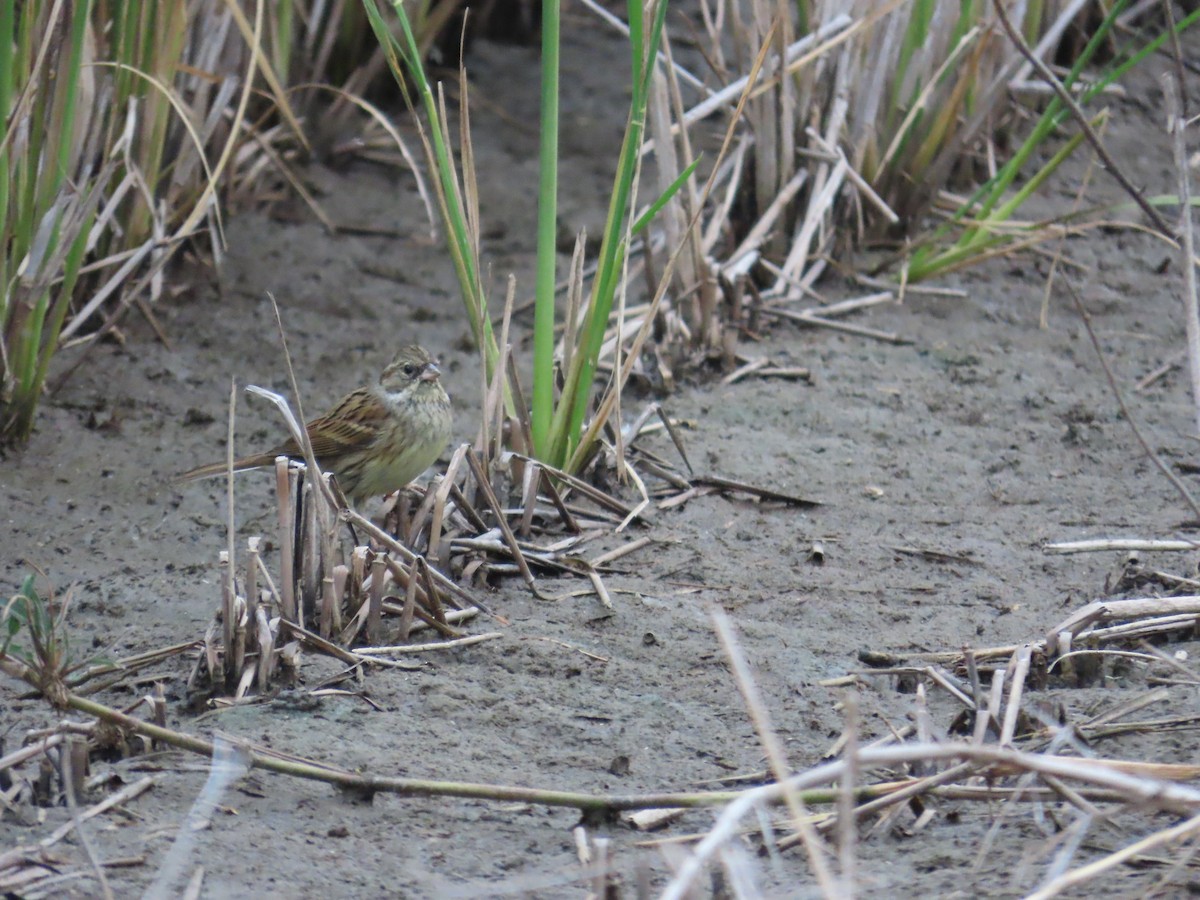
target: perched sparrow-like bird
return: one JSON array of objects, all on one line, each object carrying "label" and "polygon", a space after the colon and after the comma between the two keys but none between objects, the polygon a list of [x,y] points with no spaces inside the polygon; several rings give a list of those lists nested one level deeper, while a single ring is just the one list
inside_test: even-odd
[{"label": "perched sparrow-like bird", "polygon": [[[449,398],[439,381],[440,371],[432,357],[421,347],[414,345],[403,348],[383,371],[377,384],[356,390],[344,397],[330,412],[307,423],[306,428],[316,460],[323,470],[333,472],[350,503],[355,506],[370,498],[403,488],[435,461],[451,437],[451,408]],[[235,471],[268,466],[281,454],[303,462],[303,451],[292,438],[270,451],[234,461]],[[226,471],[226,463],[213,463],[190,470],[175,479],[180,482],[219,475]]]}]

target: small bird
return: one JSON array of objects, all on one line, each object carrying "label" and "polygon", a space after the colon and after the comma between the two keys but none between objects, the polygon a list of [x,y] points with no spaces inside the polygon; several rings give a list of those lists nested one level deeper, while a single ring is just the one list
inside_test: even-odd
[{"label": "small bird", "polygon": [[[352,506],[358,506],[367,499],[403,488],[436,460],[451,437],[451,409],[449,397],[440,382],[440,370],[428,352],[415,344],[402,349],[382,372],[377,384],[361,388],[347,395],[328,413],[305,424],[315,458],[322,469],[333,472]],[[272,465],[281,454],[303,462],[303,451],[292,438],[270,451],[234,461],[235,472]],[[177,483],[226,473],[226,463],[213,463],[190,470],[177,477]]]}]

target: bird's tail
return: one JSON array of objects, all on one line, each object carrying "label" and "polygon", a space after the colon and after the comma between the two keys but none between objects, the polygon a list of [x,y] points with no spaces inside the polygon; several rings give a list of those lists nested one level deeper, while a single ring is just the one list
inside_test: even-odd
[{"label": "bird's tail", "polygon": [[[216,462],[197,467],[176,476],[172,480],[173,485],[223,475],[228,471],[228,464],[224,462]],[[256,455],[234,460],[233,467],[235,472],[264,467],[271,465],[280,453],[263,453]]]}]

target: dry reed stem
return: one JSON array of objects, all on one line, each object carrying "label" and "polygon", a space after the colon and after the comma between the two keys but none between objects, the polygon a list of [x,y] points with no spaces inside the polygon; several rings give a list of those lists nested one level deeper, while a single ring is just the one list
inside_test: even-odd
[{"label": "dry reed stem", "polygon": [[914,344],[913,339],[904,337],[894,332],[888,332],[868,327],[826,318],[822,316],[809,313],[797,313],[790,310],[774,308],[765,308],[762,313],[777,318],[782,318],[802,324],[821,327],[858,336],[865,337],[900,346]]},{"label": "dry reed stem", "polygon": [[445,535],[446,509],[452,489],[465,456],[466,444],[455,447],[447,468],[434,492],[435,500],[432,510],[429,531],[427,554],[436,562],[444,562],[449,560],[443,560],[443,539]]},{"label": "dry reed stem", "polygon": [[1183,78],[1177,38],[1173,44],[1176,62],[1174,80],[1164,79],[1164,90],[1166,95],[1169,129],[1173,137],[1173,148],[1180,204],[1180,263],[1183,275],[1183,300],[1186,342],[1196,420],[1196,430],[1200,433],[1200,300],[1198,296],[1195,257],[1194,223],[1186,139],[1187,116],[1186,109],[1186,87]]},{"label": "dry reed stem", "polygon": [[[39,855],[45,850],[57,843],[77,828],[77,821],[73,818],[31,847],[19,847],[0,853],[0,870],[8,868],[26,858]],[[123,788],[81,813],[78,817],[79,821],[86,821],[137,797],[161,780],[155,776],[145,776],[137,781]]]},{"label": "dry reed stem", "polygon": [[[485,533],[489,531],[489,526],[475,508],[474,504],[456,483],[452,483],[450,489],[450,496],[454,503],[456,508],[469,523],[473,527],[480,533]],[[465,460],[465,449],[471,445],[463,445],[464,449],[463,459]]]},{"label": "dry reed stem", "polygon": [[291,500],[293,494],[289,460],[284,455],[275,459],[276,495],[278,515],[280,558],[281,591],[278,598],[281,615],[288,620],[297,621],[298,604],[295,596],[294,537],[294,524]]},{"label": "dry reed stem", "polygon": [[[718,315],[720,299],[719,266],[707,256],[703,235],[700,228],[700,215],[696,214],[701,206],[694,169],[683,186],[679,196],[685,218],[693,222],[687,232],[688,254],[685,270],[691,273],[695,284],[699,321],[692,323],[700,329],[695,344],[702,348],[716,348],[727,340],[736,340],[736,336],[723,330],[723,323]],[[684,114],[682,94],[676,73],[670,43],[664,30],[664,50],[671,64],[667,68],[672,114],[676,121],[682,121]],[[680,129],[678,139],[681,154],[689,163],[698,161],[687,129]]]},{"label": "dry reed stem", "polygon": [[477,485],[494,514],[498,526],[527,585],[535,595],[541,596],[534,577],[530,570],[514,534],[508,524],[507,519],[489,480],[484,464],[472,450],[468,449],[466,454],[467,462],[473,473]]},{"label": "dry reed stem", "polygon": [[68,740],[65,746],[61,748],[59,756],[62,772],[63,791],[70,811],[71,823],[99,884],[104,897],[108,900],[112,900],[113,894],[98,857],[88,829],[84,827],[77,801],[77,794],[82,785],[82,777],[85,773],[88,757],[87,744],[76,737]]},{"label": "dry reed stem", "polygon": [[408,644],[392,646],[377,646],[356,648],[350,652],[357,654],[370,657],[378,655],[397,654],[412,654],[437,651],[468,646],[505,637],[507,633],[501,632],[489,632],[483,634],[460,638],[452,640],[419,644]]},{"label": "dry reed stem", "polygon": [[259,606],[256,611],[255,621],[259,655],[257,666],[258,688],[260,694],[265,694],[269,687],[271,676],[274,670],[274,660],[275,639],[270,627],[267,611],[263,606]]},{"label": "dry reed stem", "polygon": [[[975,746],[964,744],[918,744],[893,748],[863,749],[858,756],[863,767],[944,760],[959,760],[988,768],[992,776],[1026,773],[1050,774],[1059,778],[1084,781],[1112,791],[1127,803],[1140,803],[1149,807],[1178,811],[1200,810],[1200,791],[1146,778],[1140,778],[1109,771],[1088,759],[1049,756],[990,746]],[[779,801],[784,787],[777,783],[743,792],[722,811],[715,826],[693,851],[663,894],[663,898],[680,898],[699,875],[710,857],[738,830],[738,822],[760,803]],[[845,762],[835,760],[788,779],[789,787],[801,789],[816,783],[827,783],[842,776]],[[989,796],[989,788],[981,790],[979,797]]]},{"label": "dry reed stem", "polygon": [[46,754],[50,749],[58,746],[66,740],[68,732],[64,730],[49,734],[34,743],[0,757],[0,772],[7,771],[20,765],[29,759]]},{"label": "dry reed stem", "polygon": [[[787,48],[784,58],[784,65],[790,72],[811,60],[813,56],[823,53],[835,45],[829,40],[848,30],[855,21],[845,13],[835,16],[812,33],[798,40]],[[690,127],[715,112],[732,104],[737,106],[749,87],[753,87],[758,79],[753,67],[751,73],[739,78],[713,93],[708,98],[687,111],[682,122],[673,123],[671,131],[675,133],[680,127]],[[645,141],[640,151],[644,155],[654,149],[654,141]],[[733,116],[735,121],[741,115],[738,109]],[[764,50],[771,45],[767,41]]]},{"label": "dry reed stem", "polygon": [[646,536],[629,542],[619,547],[596,556],[589,561],[589,565],[594,568],[600,568],[618,560],[629,554],[655,543],[655,538]]},{"label": "dry reed stem", "polygon": [[[722,609],[714,608],[711,613],[719,640],[732,669],[738,688],[764,750],[777,784],[788,785],[789,768],[783,747],[772,727],[769,714],[732,629],[732,623]],[[828,852],[813,826],[797,792],[785,788],[783,795],[792,818],[792,825],[799,834],[805,846],[811,866],[823,893],[828,897],[838,896],[837,883],[827,861]],[[844,789],[838,796],[844,796]]]},{"label": "dry reed stem", "polygon": [[[341,514],[342,519],[349,522],[383,546],[391,553],[397,556],[411,567],[419,557],[381,528],[353,509],[342,509]],[[492,616],[491,610],[473,595],[436,569],[431,568],[430,573],[433,580],[446,594],[456,597]],[[456,494],[465,505],[465,498],[461,498],[461,491]],[[452,488],[452,494],[456,493],[456,489]],[[392,564],[397,560],[390,560]]]},{"label": "dry reed stem", "polygon": [[324,502],[316,505],[323,533],[332,532],[332,522],[328,511],[339,507],[316,460],[307,430],[301,423],[307,421],[303,411],[302,398],[291,357],[279,306],[273,294],[268,290],[267,295],[272,305],[289,382],[296,408],[297,416],[293,416],[287,403],[280,395],[252,386],[246,388],[272,401],[284,416],[296,444],[301,450],[310,477],[307,482],[313,486],[313,493],[319,493]]},{"label": "dry reed stem", "polygon": [[1200,832],[1200,816],[1194,816],[1176,826],[1159,831],[1102,858],[1064,874],[1029,894],[1026,900],[1048,900],[1068,889],[1092,880],[1112,868],[1133,859],[1149,850],[1168,844],[1181,842],[1190,838]]},{"label": "dry reed stem", "polygon": [[[853,808],[850,819],[855,820],[906,802],[911,799],[929,793],[937,793],[936,789],[968,777],[977,772],[979,767],[973,762],[960,763],[934,775],[911,779],[907,782],[898,782],[902,787]],[[798,836],[790,836],[778,841],[779,849],[786,849],[798,843]],[[822,828],[827,829],[835,824],[839,828],[845,828],[845,814],[840,810],[834,823],[824,823]]]},{"label": "dry reed stem", "polygon": [[883,305],[894,304],[898,302],[895,292],[889,289],[870,294],[862,297],[853,298],[821,306],[811,307],[796,311],[796,315],[805,316],[819,316],[825,319]]},{"label": "dry reed stem", "polygon": [[740,481],[714,476],[697,476],[689,480],[694,486],[705,487],[711,487],[721,491],[749,494],[761,500],[782,503],[803,508],[813,508],[823,506],[821,502],[807,499],[771,489],[762,488]]},{"label": "dry reed stem", "polygon": [[1003,746],[1010,746],[1015,735],[1020,713],[1020,702],[1029,670],[1032,653],[1032,645],[1026,643],[1013,656],[1009,695],[1000,734],[999,743]]},{"label": "dry reed stem", "polygon": [[1174,354],[1159,366],[1141,378],[1134,387],[1134,392],[1139,394],[1180,366],[1188,359],[1188,350],[1186,349]]},{"label": "dry reed stem", "polygon": [[513,459],[522,461],[526,464],[536,464],[540,466],[545,474],[561,481],[604,509],[610,510],[623,518],[628,517],[633,510],[633,508],[615,497],[600,490],[583,479],[519,453],[512,453]]},{"label": "dry reed stem", "polygon": [[191,640],[156,650],[144,652],[109,663],[101,663],[86,667],[72,674],[67,680],[68,687],[75,689],[79,688],[89,681],[109,674],[120,673],[122,678],[150,665],[198,648],[202,645],[202,641]]},{"label": "dry reed stem", "polygon": [[856,850],[858,837],[854,811],[856,799],[855,789],[859,779],[858,755],[859,711],[857,694],[853,687],[843,693],[844,737],[842,756],[846,764],[841,780],[841,788],[836,809],[838,856],[840,872],[838,897],[852,898],[856,892]]},{"label": "dry reed stem", "polygon": [[[1084,721],[1080,727],[1085,728],[1093,728],[1111,723],[1140,711],[1153,704],[1168,701],[1171,693],[1163,687],[1141,695],[1115,704],[1110,708],[1091,717]],[[1175,662],[1168,657],[1162,657],[1165,662]]]},{"label": "dry reed stem", "polygon": [[383,555],[377,555],[372,559],[371,568],[371,582],[368,594],[367,637],[368,643],[375,644],[381,639],[381,622],[385,572],[387,568],[387,561]]},{"label": "dry reed stem", "polygon": [[590,567],[586,571],[586,575],[591,583],[596,596],[604,607],[609,610],[613,610],[614,608],[612,600],[598,572],[594,568]]},{"label": "dry reed stem", "polygon": [[398,628],[401,641],[409,641],[414,615],[416,611],[418,579],[413,577],[415,573],[410,572],[408,577],[403,607]]},{"label": "dry reed stem", "polygon": [[1189,551],[1200,549],[1200,543],[1187,540],[1121,539],[1094,539],[1066,542],[1057,542],[1043,545],[1043,552],[1050,554],[1063,554],[1116,551]]},{"label": "dry reed stem", "polygon": [[226,653],[224,659],[224,677],[227,689],[236,679],[238,672],[234,667],[231,650],[234,642],[235,615],[234,604],[236,593],[235,568],[235,537],[236,533],[234,475],[237,392],[236,380],[231,378],[227,428],[226,455],[226,549],[221,555],[220,563],[222,587],[222,618]]}]

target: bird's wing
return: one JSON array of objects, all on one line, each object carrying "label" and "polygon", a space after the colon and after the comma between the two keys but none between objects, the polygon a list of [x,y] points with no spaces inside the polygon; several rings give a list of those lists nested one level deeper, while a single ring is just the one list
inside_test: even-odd
[{"label": "bird's wing", "polygon": [[[346,453],[361,449],[369,445],[377,436],[380,422],[388,417],[386,408],[374,397],[364,396],[365,391],[356,391],[347,396],[329,413],[307,423],[306,427],[315,457],[320,461],[335,459]],[[290,439],[283,446],[280,452],[298,456],[302,455],[294,440]]]}]

